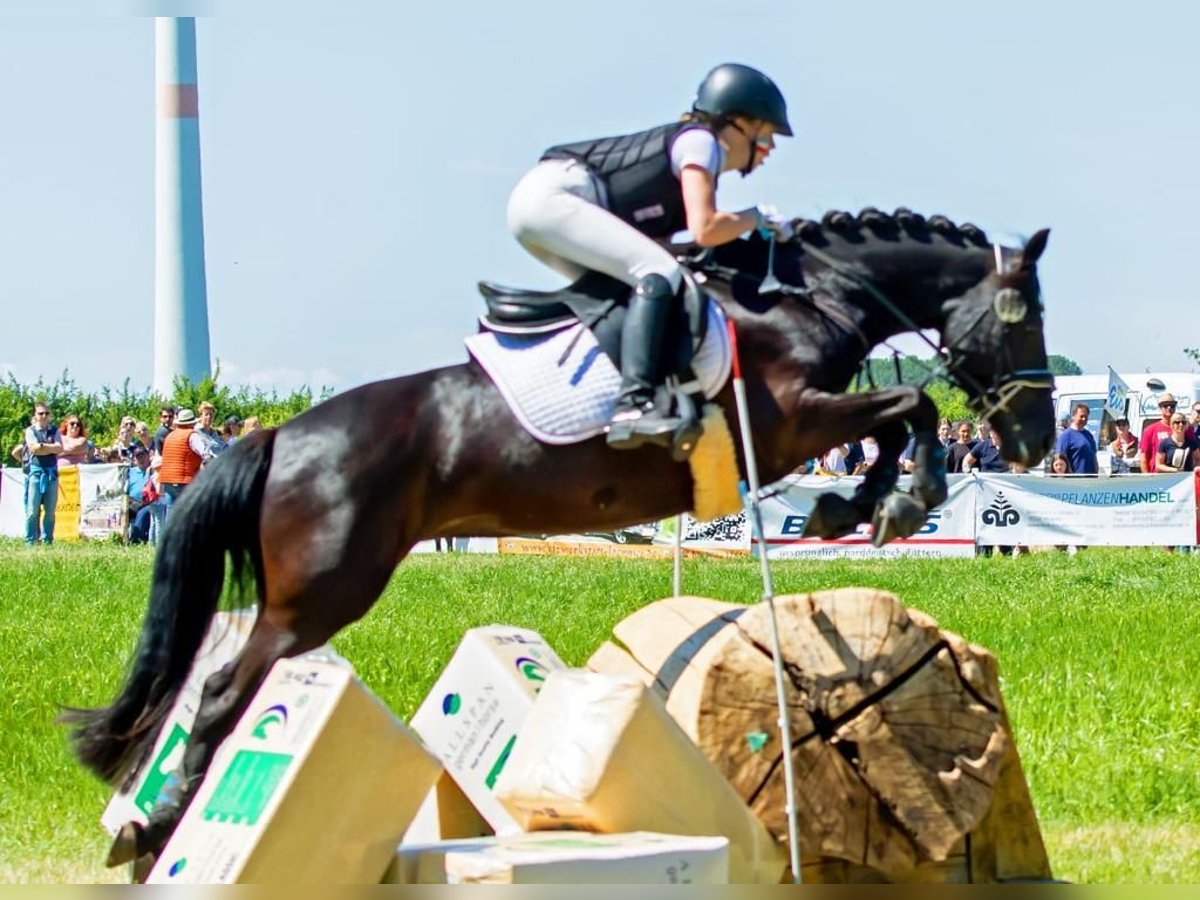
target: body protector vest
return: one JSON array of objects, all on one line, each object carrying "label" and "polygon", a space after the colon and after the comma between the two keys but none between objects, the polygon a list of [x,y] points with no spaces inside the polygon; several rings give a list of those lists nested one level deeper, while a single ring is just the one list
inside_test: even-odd
[{"label": "body protector vest", "polygon": [[670,148],[676,136],[688,129],[712,130],[706,126],[692,122],[677,122],[628,135],[595,139],[556,146],[546,150],[541,159],[575,159],[585,164],[603,183],[606,189],[609,211],[642,233],[652,237],[665,237],[686,228],[686,216],[679,179],[671,171]]}]

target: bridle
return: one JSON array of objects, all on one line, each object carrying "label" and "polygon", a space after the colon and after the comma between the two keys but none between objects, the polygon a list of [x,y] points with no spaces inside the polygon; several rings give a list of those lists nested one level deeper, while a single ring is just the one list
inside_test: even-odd
[{"label": "bridle", "polygon": [[[918,325],[869,280],[839,260],[795,235],[791,240],[799,245],[802,251],[822,263],[835,273],[859,286],[907,331],[914,333],[931,348],[940,363],[930,371],[921,388],[941,377],[967,394],[967,404],[979,417],[986,420],[1000,412],[1012,412],[1011,405],[1022,392],[1028,390],[1051,390],[1055,387],[1054,374],[1047,368],[1016,369],[1011,367],[1011,352],[1005,343],[1004,352],[1006,373],[994,375],[990,384],[986,385],[964,368],[971,354],[961,347],[983,322],[990,311],[1008,328],[1023,321],[1027,312],[1026,301],[1015,288],[1001,288],[990,305],[984,306],[973,322],[960,334],[952,345],[942,346],[929,339]],[[688,261],[727,277],[737,272],[704,260],[705,255]],[[788,295],[810,297],[810,291],[805,288],[782,284],[779,291]],[[997,265],[997,275],[1004,275],[1003,254],[999,244],[993,244]]]}]

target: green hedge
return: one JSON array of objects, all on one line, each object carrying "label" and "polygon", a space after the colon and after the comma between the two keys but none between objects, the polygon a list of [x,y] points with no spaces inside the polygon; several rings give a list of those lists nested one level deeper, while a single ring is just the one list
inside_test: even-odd
[{"label": "green hedge", "polygon": [[157,428],[160,407],[167,404],[194,409],[206,399],[216,407],[218,424],[230,415],[259,417],[264,427],[276,426],[332,395],[332,389],[324,386],[315,398],[311,389],[304,387],[285,396],[243,386],[235,388],[218,383],[218,375],[193,383],[181,378],[176,380],[172,397],[165,398],[149,389],[134,391],[127,380],[117,389],[105,386],[97,393],[84,392],[65,371],[53,384],[41,380],[31,385],[21,384],[10,374],[0,385],[0,434],[4,465],[17,465],[8,452],[22,440],[23,431],[29,425],[35,402],[43,401],[49,405],[55,422],[61,422],[69,413],[79,416],[87,426],[88,437],[99,447],[110,446],[115,439],[121,418],[126,415],[148,422],[152,433]]}]

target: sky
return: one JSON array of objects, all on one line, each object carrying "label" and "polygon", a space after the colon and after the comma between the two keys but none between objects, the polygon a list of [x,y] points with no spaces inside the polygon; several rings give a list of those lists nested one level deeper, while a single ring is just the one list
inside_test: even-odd
[{"label": "sky", "polygon": [[59,0],[54,15],[25,14],[26,4],[3,0],[0,33],[0,376],[53,380],[65,370],[85,389],[152,382],[154,281],[154,14],[197,14],[201,151],[211,346],[224,383],[287,391],[304,384],[335,389],[466,360],[462,337],[476,330],[479,279],[548,289],[562,282],[511,239],[504,220],[508,193],[545,147],[565,141],[632,131],[677,119],[708,69],[724,60],[755,64],[782,87],[796,131],[750,179],[726,173],[717,196],[724,209],[766,202],[794,215],[817,216],[828,208],[906,207],[975,222],[1010,244],[1044,226],[1053,230],[1039,269],[1047,305],[1047,350],[1075,359],[1087,371],[1191,370],[1184,347],[1200,346],[1200,305],[1190,264],[1200,250],[1199,5],[1149,1],[1134,6],[1036,2],[684,3],[547,4],[349,2],[336,5],[261,0],[161,3],[150,0]]}]

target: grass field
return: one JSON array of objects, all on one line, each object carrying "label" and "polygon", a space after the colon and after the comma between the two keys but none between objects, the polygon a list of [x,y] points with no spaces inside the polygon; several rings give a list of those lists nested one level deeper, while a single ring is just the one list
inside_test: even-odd
[{"label": "grass field", "polygon": [[[1013,559],[786,562],[773,567],[778,594],[850,585],[884,588],[999,656],[1004,693],[1057,877],[1080,882],[1200,882],[1200,695],[1197,669],[1200,610],[1193,588],[1200,560],[1153,550],[1090,550],[1073,557],[1050,553]],[[60,704],[106,704],[117,686],[143,615],[151,557],[146,549],[75,545],[26,551],[18,542],[0,542],[0,882],[118,880],[125,874],[100,867],[108,843],[97,822],[109,792],[70,759],[62,731],[52,723]],[[414,558],[402,565],[368,619],[343,632],[334,642],[366,683],[403,717],[411,715],[466,628],[496,622],[532,627],[543,633],[569,663],[581,664],[625,614],[670,592],[670,563],[661,561],[443,555]],[[757,563],[749,560],[698,560],[685,563],[685,592],[753,603],[760,591]]]}]

